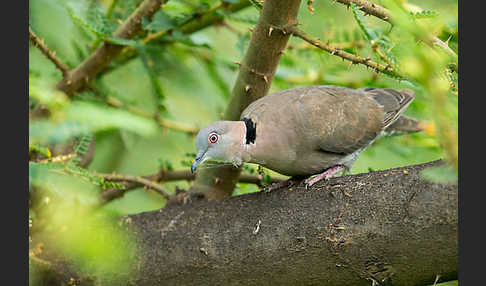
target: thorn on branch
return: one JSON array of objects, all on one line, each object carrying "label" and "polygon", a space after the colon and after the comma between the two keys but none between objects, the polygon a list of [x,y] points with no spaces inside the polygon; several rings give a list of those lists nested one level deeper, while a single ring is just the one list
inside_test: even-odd
[{"label": "thorn on branch", "polygon": [[56,57],[56,51],[50,51],[46,45],[44,39],[40,39],[29,26],[29,38],[32,43],[52,62],[53,62],[57,69],[58,68],[62,73],[64,78],[69,72],[69,67],[63,63],[60,59]]},{"label": "thorn on branch", "polygon": [[312,5],[314,1],[315,0],[308,0],[307,3],[308,9],[311,13],[312,14],[313,14],[315,10],[312,6]]}]

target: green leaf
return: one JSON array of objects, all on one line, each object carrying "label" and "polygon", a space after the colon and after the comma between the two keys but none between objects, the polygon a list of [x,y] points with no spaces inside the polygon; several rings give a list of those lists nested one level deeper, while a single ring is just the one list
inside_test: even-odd
[{"label": "green leaf", "polygon": [[[53,210],[51,215],[46,218],[51,228],[62,230],[57,232],[55,239],[57,248],[79,269],[84,273],[88,273],[96,277],[104,277],[103,280],[108,279],[116,285],[122,285],[124,280],[130,275],[131,256],[135,250],[133,246],[132,238],[118,226],[117,222],[105,216],[96,213],[90,212],[85,208],[73,207],[73,204],[61,203],[52,206]],[[125,222],[120,221],[120,225]]]},{"label": "green leaf", "polygon": [[247,15],[233,14],[229,12],[220,10],[215,10],[214,13],[223,17],[229,20],[233,20],[232,21],[255,25],[258,21],[258,17],[251,15]]},{"label": "green leaf", "polygon": [[39,103],[43,104],[53,113],[63,109],[69,104],[69,100],[65,94],[60,91],[53,88],[48,85],[46,81],[40,78],[34,77],[29,77],[29,98],[35,99]]},{"label": "green leaf", "polygon": [[75,101],[68,109],[66,116],[67,121],[77,122],[85,126],[92,132],[114,129],[120,129],[130,131],[143,136],[149,136],[155,134],[157,127],[156,123],[152,120],[132,113],[127,111],[86,102]]},{"label": "green leaf", "polygon": [[170,160],[164,159],[166,160],[164,160],[160,158],[158,160],[159,164],[159,168],[162,170],[167,170],[171,171],[174,170],[173,166]]},{"label": "green leaf", "polygon": [[[261,10],[263,7],[262,1],[263,3],[263,1],[254,0],[250,0],[250,2],[253,6],[259,10]],[[235,1],[238,2],[240,1]]]},{"label": "green leaf", "polygon": [[192,47],[198,47],[211,48],[211,47],[208,40],[204,38],[197,38],[197,36],[189,36],[182,33],[178,31],[175,31],[169,36],[164,37],[163,42],[176,42]]},{"label": "green leaf", "polygon": [[87,19],[85,19],[75,12],[84,10],[80,7],[73,8],[72,5],[79,5],[79,3],[67,3],[66,0],[60,0],[60,1],[66,9],[69,15],[75,24],[83,30],[87,32],[91,32],[99,38],[103,39],[111,35],[111,27],[109,24],[109,22],[101,11],[97,7],[93,6],[88,7],[87,15]]},{"label": "green leaf", "polygon": [[165,106],[165,94],[161,84],[158,78],[158,74],[159,70],[156,68],[154,68],[155,64],[154,62],[158,60],[152,58],[152,54],[145,49],[139,49],[141,58],[145,68],[149,76],[152,87],[152,92],[154,96],[157,106],[159,112],[167,112],[167,108]]},{"label": "green leaf", "polygon": [[90,1],[87,12],[87,20],[88,24],[98,31],[103,34],[110,35],[114,31],[113,27],[111,23],[108,19],[100,6],[100,2],[98,1]]},{"label": "green leaf", "polygon": [[420,175],[423,179],[433,183],[442,184],[452,184],[457,183],[458,177],[458,175],[457,170],[452,168],[448,166],[442,165],[444,166],[435,166],[424,169],[420,174]]},{"label": "green leaf", "polygon": [[50,158],[51,156],[51,152],[49,149],[49,148],[34,144],[33,145],[29,145],[29,152],[33,152],[38,153],[45,157]]},{"label": "green leaf", "polygon": [[107,42],[113,44],[127,46],[134,47],[138,47],[141,45],[138,41],[130,39],[125,39],[113,37],[109,37],[104,40]]},{"label": "green leaf", "polygon": [[29,141],[33,144],[54,144],[64,142],[75,137],[107,130],[119,129],[133,132],[142,136],[150,136],[156,133],[157,125],[154,121],[148,118],[123,110],[89,102],[74,101],[65,109],[64,121],[40,120],[29,123]]},{"label": "green leaf", "polygon": [[148,22],[149,21],[145,20],[145,23],[142,23],[143,27],[145,30],[154,31],[158,31],[167,30],[176,27],[176,20],[172,18],[161,10],[160,10],[153,16],[152,21]]},{"label": "green leaf", "polygon": [[410,12],[410,17],[414,19],[432,18],[436,17],[440,14],[435,11],[429,10],[423,10],[425,11],[417,12]]},{"label": "green leaf", "polygon": [[77,122],[57,122],[45,120],[37,120],[29,123],[29,141],[33,144],[55,144],[65,142],[73,138],[87,133],[89,130],[87,127],[82,125]]}]

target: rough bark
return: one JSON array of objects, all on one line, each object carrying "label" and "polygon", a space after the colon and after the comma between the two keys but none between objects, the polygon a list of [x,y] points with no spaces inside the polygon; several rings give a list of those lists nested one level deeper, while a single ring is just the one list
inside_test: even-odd
[{"label": "rough bark", "polygon": [[[297,15],[301,0],[265,0],[257,25],[253,31],[248,49],[243,60],[240,64],[240,69],[233,89],[231,99],[223,118],[225,120],[238,120],[241,113],[250,103],[266,95],[269,89],[282,54],[291,34],[285,32],[285,28],[297,24]],[[202,192],[207,199],[213,199],[230,196],[234,189],[242,169],[231,166],[224,166],[216,168],[209,168],[200,170],[191,188],[191,192]]]},{"label": "rough bark", "polygon": [[[458,246],[457,185],[443,185],[430,183],[422,180],[419,174],[424,168],[442,163],[437,161],[424,164],[362,174],[334,178],[305,189],[302,184],[268,193],[262,192],[210,201],[204,201],[186,205],[174,205],[162,210],[126,216],[120,219],[120,226],[136,236],[136,244],[139,250],[133,257],[134,269],[138,270],[125,277],[128,285],[351,285],[387,285],[432,285],[438,274],[445,281],[457,278]],[[45,276],[58,283],[72,279],[81,283],[75,285],[107,285],[93,276],[89,280],[78,276],[71,270],[53,263],[50,275]]]}]

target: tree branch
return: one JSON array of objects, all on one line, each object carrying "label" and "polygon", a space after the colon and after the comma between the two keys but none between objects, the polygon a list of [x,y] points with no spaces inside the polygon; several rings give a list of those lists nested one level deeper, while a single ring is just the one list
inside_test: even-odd
[{"label": "tree branch", "polygon": [[[126,179],[127,175],[111,174],[97,174],[95,175],[100,176],[107,180],[122,181],[125,186],[124,189],[111,188],[104,191],[101,195],[100,199],[103,204],[123,196],[126,192],[140,187],[149,186],[140,180]],[[188,170],[171,171],[165,170],[158,171],[160,172],[139,177],[128,175],[131,179],[132,177],[141,178],[146,181],[153,182],[159,182],[180,181],[182,180],[191,181],[195,179],[195,175]],[[241,183],[248,183],[262,186],[262,177],[248,174],[241,174],[237,181]],[[275,178],[271,178],[271,183],[276,183],[281,182],[285,179]]]},{"label": "tree branch", "polygon": [[[232,96],[224,115],[224,120],[238,120],[241,113],[250,103],[266,95],[269,89],[281,57],[289,39],[290,35],[282,31],[282,27],[286,27],[297,24],[297,15],[301,0],[265,0],[257,24],[252,33],[249,46],[241,63],[239,72],[232,92]],[[190,190],[191,192],[204,193],[207,200],[231,195],[242,169],[229,166],[215,168],[199,170],[196,180]]]},{"label": "tree branch", "polygon": [[181,123],[175,122],[165,118],[157,117],[141,109],[134,107],[135,106],[124,105],[124,103],[112,96],[106,96],[106,103],[111,106],[119,108],[123,108],[126,110],[148,118],[154,119],[161,127],[170,129],[186,133],[190,135],[196,135],[199,131],[198,129]]},{"label": "tree branch", "polygon": [[[440,274],[441,282],[457,278],[458,257],[457,236],[458,232],[457,199],[458,185],[443,185],[430,183],[421,179],[420,172],[425,168],[442,164],[437,161],[429,163],[369,173],[338,177],[305,189],[302,184],[268,193],[260,192],[207,202],[199,202],[187,205],[174,205],[161,210],[125,216],[119,220],[119,227],[135,237],[136,252],[132,256],[133,272],[122,271],[119,276],[130,285],[169,285],[352,285],[431,285]],[[88,276],[66,270],[62,261],[44,251],[41,258],[52,263],[54,271],[49,277],[64,281],[74,278],[83,285],[89,281],[98,285],[111,285],[98,276]],[[45,240],[46,249],[55,245],[59,232],[54,232],[51,241]]]},{"label": "tree branch", "polygon": [[[372,15],[384,21],[388,22],[393,25],[393,16],[390,11],[384,8],[377,4],[370,2],[366,0],[333,0],[334,2],[338,2],[345,5],[349,6],[353,3],[360,7],[359,9],[367,14]],[[429,46],[436,45],[443,49],[452,56],[457,58],[457,54],[449,47],[447,43],[444,42],[438,38],[433,35],[430,40],[426,41]]]},{"label": "tree branch", "polygon": [[398,73],[389,65],[385,66],[380,64],[373,61],[369,58],[363,58],[359,56],[346,52],[340,49],[331,47],[329,44],[325,43],[314,37],[309,35],[305,32],[295,26],[292,26],[285,29],[293,35],[300,38],[318,48],[328,52],[333,55],[338,56],[351,62],[351,64],[361,64],[371,68],[376,72],[380,72],[386,74],[395,78],[404,79],[406,78]]},{"label": "tree branch", "polygon": [[[118,181],[126,184],[131,183],[129,184],[138,187],[143,186],[152,189],[161,195],[166,199],[169,200],[170,198],[169,194],[166,192],[162,186],[150,179],[138,176],[129,175],[113,174],[94,174],[103,178],[110,181]],[[126,191],[126,189],[123,190]]]},{"label": "tree branch", "polygon": [[[240,0],[239,2],[230,4],[226,3],[223,3],[196,16],[192,19],[184,23],[180,26],[167,29],[154,34],[150,34],[144,39],[144,43],[151,43],[161,39],[165,36],[176,31],[186,35],[194,33],[224,20],[222,13],[235,13],[251,5],[250,2],[246,0]],[[120,63],[125,64],[139,56],[138,51],[130,47],[125,47],[120,55]],[[100,72],[103,74],[109,73],[113,69],[107,68]]]},{"label": "tree branch", "polygon": [[[357,48],[361,48],[365,45],[363,41],[352,41],[350,42],[332,43],[332,49],[342,49],[340,50],[346,49]],[[317,48],[313,45],[307,42],[302,42],[304,43],[296,44],[290,43],[287,45],[287,49],[290,50],[306,50],[313,49]]]},{"label": "tree branch", "polygon": [[360,7],[359,9],[367,14],[373,15],[374,16],[390,23],[392,23],[390,12],[386,9],[377,4],[364,0],[333,0],[333,2],[338,2],[345,5],[349,7],[352,3],[353,3]]},{"label": "tree branch", "polygon": [[[66,94],[71,95],[75,92],[85,87],[113,58],[120,53],[124,46],[108,43],[106,42],[100,47],[83,62],[77,67],[66,75],[56,86],[59,90],[64,91]],[[155,13],[167,0],[145,0],[121,26],[117,30],[113,35],[115,38],[130,39],[141,29],[141,22],[143,17],[150,19]]]},{"label": "tree branch", "polygon": [[56,57],[56,52],[54,51],[51,52],[45,44],[44,40],[39,38],[33,31],[29,25],[29,38],[32,43],[37,47],[38,47],[41,52],[52,62],[53,62],[56,67],[57,68],[62,72],[63,76],[67,76],[66,75],[69,71],[69,67],[63,63],[60,59]]}]

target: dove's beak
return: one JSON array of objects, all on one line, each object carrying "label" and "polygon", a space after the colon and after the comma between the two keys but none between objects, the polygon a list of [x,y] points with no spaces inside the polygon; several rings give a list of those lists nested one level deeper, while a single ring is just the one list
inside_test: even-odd
[{"label": "dove's beak", "polygon": [[205,153],[198,153],[194,161],[191,166],[191,173],[194,173],[200,164],[202,163],[204,156]]},{"label": "dove's beak", "polygon": [[193,174],[199,165],[200,164],[199,160],[196,159],[196,161],[195,159],[191,166],[191,173]]}]

